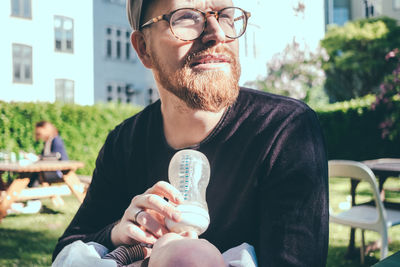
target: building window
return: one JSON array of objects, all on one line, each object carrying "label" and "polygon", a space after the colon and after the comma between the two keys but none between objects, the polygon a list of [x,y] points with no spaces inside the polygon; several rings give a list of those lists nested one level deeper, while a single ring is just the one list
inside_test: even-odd
[{"label": "building window", "polygon": [[13,62],[13,82],[18,83],[32,83],[32,47],[25,45],[17,44],[13,44],[12,46]]},{"label": "building window", "polygon": [[130,41],[130,34],[131,34],[130,30],[114,28],[115,27],[107,27],[106,30],[106,57],[110,59],[120,60],[131,61],[135,59],[133,56],[132,49]]},{"label": "building window", "polygon": [[66,79],[56,79],[55,82],[55,99],[57,102],[68,103],[74,103],[74,81]]},{"label": "building window", "polygon": [[148,88],[147,93],[148,91],[148,103],[149,105],[153,103],[153,90],[152,88]]},{"label": "building window", "polygon": [[350,20],[350,16],[351,12],[350,7],[350,1],[348,0],[326,0],[327,12],[327,24],[336,24],[341,26],[343,25]]},{"label": "building window", "polygon": [[131,56],[131,48],[132,50],[130,39],[131,34],[130,31],[126,31],[126,35],[125,48],[125,58],[126,60],[130,60]]},{"label": "building window", "polygon": [[61,52],[68,52],[72,53],[73,51],[73,20],[70,18],[59,16],[54,16],[55,41],[55,50]]},{"label": "building window", "polygon": [[121,31],[119,30],[116,31],[117,36],[116,45],[116,50],[117,48],[116,55],[117,59],[120,59],[121,57]]},{"label": "building window", "polygon": [[397,10],[400,10],[400,0],[393,0],[393,8]]},{"label": "building window", "polygon": [[121,83],[111,83],[106,86],[107,95],[106,96],[107,102],[128,103],[132,103],[137,104],[138,101],[137,96],[139,92],[133,88],[133,85]]},{"label": "building window", "polygon": [[126,0],[108,0],[108,2],[120,5],[125,6],[126,2]]},{"label": "building window", "polygon": [[31,9],[31,0],[11,0],[11,15],[17,17],[28,18],[32,18]]},{"label": "building window", "polygon": [[349,0],[335,0],[334,2],[333,19],[333,23],[337,24],[338,25],[343,25],[348,21],[350,20],[350,4]]}]

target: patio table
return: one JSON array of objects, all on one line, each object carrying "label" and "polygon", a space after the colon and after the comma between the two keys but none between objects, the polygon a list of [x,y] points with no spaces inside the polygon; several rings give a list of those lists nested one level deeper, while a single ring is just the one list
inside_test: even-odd
[{"label": "patio table", "polygon": [[374,173],[377,176],[379,184],[379,188],[381,192],[381,194],[382,202],[385,198],[383,184],[384,184],[388,177],[400,177],[400,157],[399,159],[395,158],[383,158],[379,159],[363,161],[363,163],[367,165]]},{"label": "patio table", "polygon": [[[78,168],[82,168],[84,164],[78,161],[58,161],[43,160],[34,163],[23,165],[16,162],[12,163],[0,162],[0,220],[7,215],[7,211],[14,202],[48,197],[58,199],[62,201],[60,198],[61,195],[65,195],[72,192],[79,201],[82,202],[85,196],[85,187],[75,173]],[[34,174],[39,174],[46,171],[58,171],[58,170],[62,171],[63,175],[57,182],[63,182],[68,186],[51,185],[40,176],[40,187],[34,188],[27,188],[30,178]],[[6,172],[16,173],[17,177],[10,182],[5,181],[3,174]]]}]

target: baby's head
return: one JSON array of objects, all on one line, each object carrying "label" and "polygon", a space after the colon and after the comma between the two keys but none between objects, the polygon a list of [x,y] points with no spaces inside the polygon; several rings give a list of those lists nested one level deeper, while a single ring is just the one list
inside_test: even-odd
[{"label": "baby's head", "polygon": [[157,240],[153,248],[150,258],[149,267],[158,267],[162,266],[165,267],[169,266],[180,267],[188,266],[193,267],[212,267],[224,267],[225,265],[223,258],[219,250],[207,240],[194,238],[192,238],[197,236],[187,233],[183,234],[169,233]]}]

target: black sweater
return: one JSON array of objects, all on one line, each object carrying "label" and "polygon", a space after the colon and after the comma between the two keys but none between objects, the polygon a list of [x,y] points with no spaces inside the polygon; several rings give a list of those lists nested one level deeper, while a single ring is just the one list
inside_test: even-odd
[{"label": "black sweater", "polygon": [[[206,196],[211,220],[209,228],[201,237],[208,240],[223,251],[246,242],[255,247],[259,266],[325,266],[328,246],[328,195],[327,162],[323,138],[316,115],[309,107],[299,101],[262,92],[241,88],[238,99],[234,105],[229,108],[211,134],[199,144],[190,148],[203,152],[209,160],[211,168],[211,176]],[[85,199],[74,218],[59,241],[53,255],[53,259],[65,245],[79,239],[85,242],[94,241],[113,249],[110,237],[110,232],[114,223],[119,220],[135,195],[140,194],[160,180],[168,181],[168,167],[170,159],[177,151],[170,147],[165,140],[159,100],[116,127],[109,135],[98,156],[92,182]]]}]

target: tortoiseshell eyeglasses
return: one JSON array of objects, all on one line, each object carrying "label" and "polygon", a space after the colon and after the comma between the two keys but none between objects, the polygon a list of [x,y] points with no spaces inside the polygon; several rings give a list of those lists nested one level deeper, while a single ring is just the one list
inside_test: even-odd
[{"label": "tortoiseshell eyeglasses", "polygon": [[161,15],[150,20],[143,24],[140,29],[147,27],[162,20],[168,21],[172,34],[178,39],[184,41],[191,41],[200,37],[203,33],[207,26],[207,18],[210,16],[214,16],[219,23],[227,38],[236,39],[243,35],[246,30],[248,19],[251,15],[251,13],[237,7],[227,7],[217,11],[211,11],[205,12],[201,10],[193,8],[182,8],[175,10],[168,14]]}]

